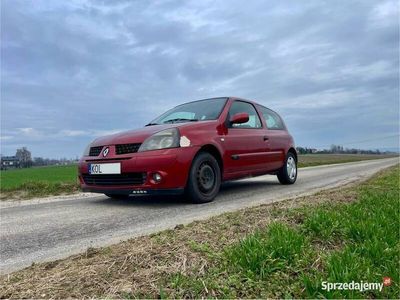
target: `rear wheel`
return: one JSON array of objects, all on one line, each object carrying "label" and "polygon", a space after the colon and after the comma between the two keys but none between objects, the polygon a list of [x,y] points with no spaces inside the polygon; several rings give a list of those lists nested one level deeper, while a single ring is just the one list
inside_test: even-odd
[{"label": "rear wheel", "polygon": [[279,171],[277,175],[278,179],[281,184],[294,184],[297,178],[297,161],[295,156],[293,153],[289,152],[286,157],[285,163],[281,169]]},{"label": "rear wheel", "polygon": [[206,152],[202,152],[197,155],[193,161],[189,174],[189,178],[188,183],[186,189],[186,194],[190,199],[194,203],[204,203],[212,201],[216,196],[218,194],[221,182],[221,171],[218,163],[214,156]]}]

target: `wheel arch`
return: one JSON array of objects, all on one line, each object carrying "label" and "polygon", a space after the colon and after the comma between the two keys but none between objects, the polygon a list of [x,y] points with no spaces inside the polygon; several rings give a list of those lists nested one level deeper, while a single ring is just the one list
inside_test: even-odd
[{"label": "wheel arch", "polygon": [[292,153],[295,157],[297,163],[298,162],[298,158],[297,151],[296,152],[295,148],[291,147],[290,149],[289,147],[288,153]]},{"label": "wheel arch", "polygon": [[207,152],[214,156],[217,161],[220,168],[221,178],[223,175],[223,161],[222,156],[218,148],[214,145],[210,144],[205,144],[207,145],[203,145],[196,154],[196,155],[201,152]]}]

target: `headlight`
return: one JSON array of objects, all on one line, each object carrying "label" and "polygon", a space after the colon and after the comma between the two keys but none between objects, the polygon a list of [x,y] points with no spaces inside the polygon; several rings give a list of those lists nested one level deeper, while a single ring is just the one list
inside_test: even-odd
[{"label": "headlight", "polygon": [[180,134],[177,128],[170,128],[172,129],[167,129],[154,134],[145,140],[140,147],[138,151],[139,152],[162,149],[179,147]]}]

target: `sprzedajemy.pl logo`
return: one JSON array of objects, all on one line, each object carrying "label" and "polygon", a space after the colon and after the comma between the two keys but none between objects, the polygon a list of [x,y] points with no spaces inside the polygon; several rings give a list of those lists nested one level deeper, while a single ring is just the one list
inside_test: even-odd
[{"label": "sprzedajemy.pl logo", "polygon": [[356,282],[354,281],[345,283],[335,282],[331,282],[323,281],[322,284],[322,290],[330,291],[333,290],[357,290],[361,292],[366,291],[373,290],[377,290],[382,291],[383,287],[386,286],[390,286],[391,284],[391,278],[389,277],[383,277],[383,282],[379,283],[377,282],[373,283],[369,282],[362,282],[364,281]]}]

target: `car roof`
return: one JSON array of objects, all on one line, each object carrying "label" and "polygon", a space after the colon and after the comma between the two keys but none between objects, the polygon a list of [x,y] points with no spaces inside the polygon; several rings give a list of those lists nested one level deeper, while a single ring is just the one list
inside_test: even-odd
[{"label": "car roof", "polygon": [[266,106],[252,100],[247,99],[233,96],[231,96],[227,98],[233,101],[236,100],[248,102],[253,104],[254,105],[262,107],[267,109],[275,113],[279,116],[279,113],[278,113],[270,108]]},{"label": "car roof", "polygon": [[253,100],[251,100],[235,96],[221,96],[219,97],[214,97],[201,99],[183,103],[177,106],[177,107],[181,105],[189,103],[202,101],[207,100],[220,99],[224,99],[233,101],[237,100],[240,101],[244,101],[267,109],[270,110],[279,115],[277,112]]},{"label": "car roof", "polygon": [[237,100],[249,102],[255,104],[259,104],[251,100],[234,96],[221,96],[219,97],[214,97],[201,99],[185,102],[179,105],[178,106],[189,103],[197,102],[201,101],[210,100],[216,99],[215,100],[223,99],[228,100]]},{"label": "car roof", "polygon": [[233,96],[227,98],[231,99],[229,100],[236,101],[234,100],[240,101],[244,101],[250,103],[254,105],[263,107],[268,109],[270,109],[265,106],[253,100],[243,98],[239,97],[231,97]]}]

